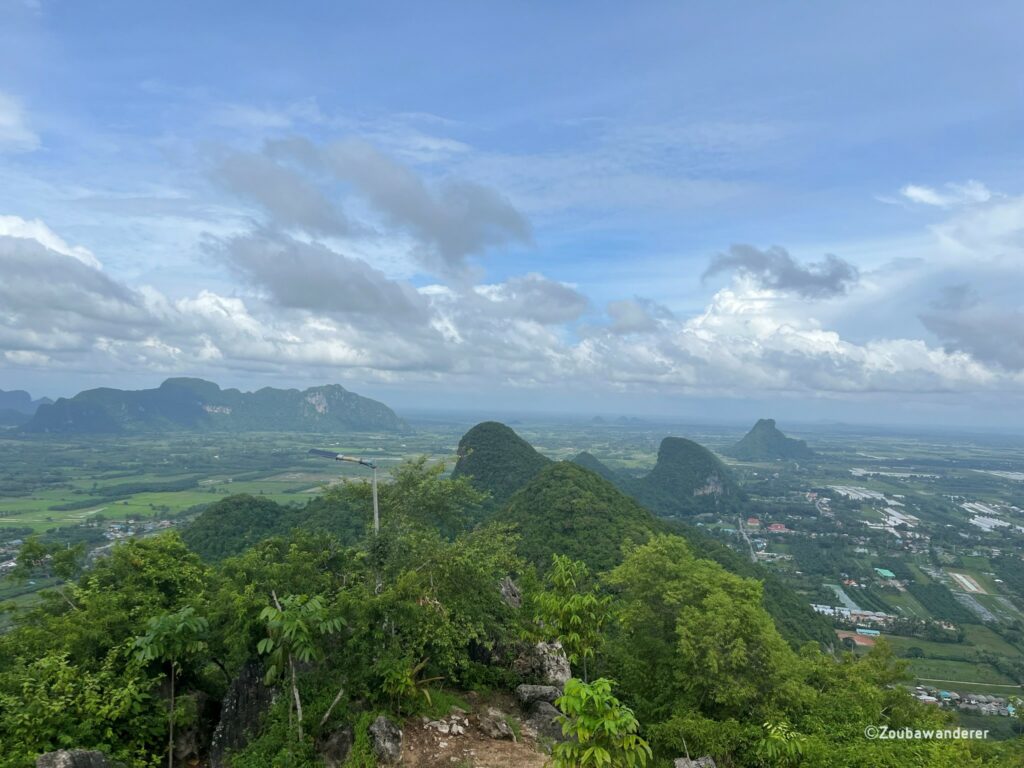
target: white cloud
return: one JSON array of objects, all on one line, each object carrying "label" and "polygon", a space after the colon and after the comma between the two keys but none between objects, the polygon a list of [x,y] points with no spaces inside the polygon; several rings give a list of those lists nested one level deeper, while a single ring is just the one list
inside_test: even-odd
[{"label": "white cloud", "polygon": [[920,204],[945,208],[984,203],[989,201],[993,196],[984,184],[975,180],[969,180],[963,184],[955,183],[947,183],[941,190],[921,185],[909,184],[900,189],[900,194],[909,201]]},{"label": "white cloud", "polygon": [[7,237],[31,239],[36,241],[45,247],[60,254],[71,257],[95,269],[101,269],[101,263],[89,250],[81,246],[70,246],[58,235],[43,222],[38,219],[28,220],[15,216],[0,216],[0,237]]},{"label": "white cloud", "polygon": [[32,130],[28,123],[27,118],[20,104],[10,96],[0,92],[0,152],[6,151],[15,152],[29,152],[38,148],[40,144],[39,136]]}]

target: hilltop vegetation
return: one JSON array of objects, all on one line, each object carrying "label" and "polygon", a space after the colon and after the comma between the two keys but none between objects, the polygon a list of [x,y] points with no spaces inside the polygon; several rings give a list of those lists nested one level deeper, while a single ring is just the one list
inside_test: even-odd
[{"label": "hilltop vegetation", "polygon": [[636,482],[632,491],[641,503],[659,515],[684,517],[707,512],[727,513],[742,500],[742,493],[731,474],[721,461],[705,447],[687,439],[667,436],[660,445],[656,464],[650,473]]},{"label": "hilltop vegetation", "polygon": [[[525,537],[503,522],[475,523],[483,498],[464,477],[451,479],[419,461],[402,466],[381,492],[386,511],[380,538],[358,534],[346,546],[335,535],[297,531],[260,541],[214,564],[206,564],[173,533],[117,545],[77,578],[70,576],[75,553],[60,559],[69,581],[37,607],[16,616],[16,627],[0,638],[0,767],[28,768],[40,752],[63,746],[100,749],[132,768],[156,765],[166,758],[169,680],[176,683],[175,726],[193,739],[182,742],[181,763],[205,761],[217,708],[231,681],[255,664],[277,694],[227,761],[233,768],[321,765],[323,748],[347,729],[355,738],[347,766],[372,765],[365,728],[380,713],[399,721],[433,713],[456,691],[509,691],[525,679],[514,659],[535,641],[564,641],[575,659],[574,674],[602,680],[566,686],[566,693],[611,691],[636,717],[637,734],[653,749],[651,766],[666,766],[682,754],[710,754],[722,765],[747,768],[787,764],[823,768],[1019,765],[1020,742],[866,740],[865,726],[932,728],[944,724],[944,713],[917,703],[901,686],[902,666],[882,644],[862,658],[830,656],[811,646],[793,651],[762,606],[762,585],[703,558],[680,536],[641,529],[643,512],[598,476],[568,462],[549,466],[509,504]],[[609,539],[648,534],[620,551],[611,570],[557,557],[544,579],[517,553],[560,546],[542,537],[557,530],[534,503],[579,520],[572,498],[606,511],[592,522]],[[240,527],[250,506],[254,519],[270,525],[275,509],[250,497],[236,499],[195,529],[205,537],[218,535],[216,521]],[[324,498],[325,519],[366,507],[366,484],[352,482]],[[498,587],[510,577],[520,584],[521,608]],[[28,571],[49,566],[39,556],[23,563]],[[572,489],[565,499],[551,496],[557,486]],[[599,549],[580,553],[596,561],[607,554]],[[259,538],[252,530],[235,530],[243,538]],[[769,756],[790,755],[784,764]]]},{"label": "hilltop vegetation", "polygon": [[502,423],[490,421],[477,424],[462,437],[458,446],[458,460],[453,471],[453,477],[468,477],[476,489],[489,494],[495,504],[503,504],[516,491],[524,486],[543,469],[550,464],[551,460],[542,455],[510,428]]},{"label": "hilltop vegetation", "polygon": [[621,483],[622,479],[616,472],[596,458],[593,454],[583,451],[572,459],[574,463],[615,484]]},{"label": "hilltop vegetation", "polygon": [[103,388],[84,391],[71,398],[61,398],[51,404],[42,404],[21,428],[28,433],[90,434],[113,434],[195,430],[236,432],[253,431],[293,431],[324,432],[344,430],[403,431],[407,426],[384,404],[348,391],[339,385],[313,387],[305,390],[264,388],[254,392],[241,392],[235,389],[222,390],[218,385],[201,379],[171,378],[155,389],[131,391]]},{"label": "hilltop vegetation", "polygon": [[542,568],[547,567],[553,554],[562,554],[584,562],[594,570],[605,571],[621,561],[623,542],[641,543],[647,541],[654,533],[666,531],[666,527],[630,498],[626,496],[605,479],[572,462],[558,462],[548,466],[528,484],[513,495],[506,507],[498,514],[497,519],[515,525],[520,537],[519,552],[528,561]]},{"label": "hilltop vegetation", "polygon": [[814,453],[807,445],[805,441],[787,437],[777,428],[774,419],[760,419],[743,438],[724,452],[728,456],[745,461],[769,461],[793,459],[807,459],[813,457]]}]

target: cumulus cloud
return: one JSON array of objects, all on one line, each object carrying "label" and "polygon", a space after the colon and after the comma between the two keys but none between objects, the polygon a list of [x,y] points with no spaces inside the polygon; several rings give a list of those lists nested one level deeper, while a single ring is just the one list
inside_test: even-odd
[{"label": "cumulus cloud", "polygon": [[406,283],[392,280],[360,259],[350,258],[319,243],[305,243],[286,235],[267,230],[229,239],[218,246],[215,252],[247,282],[262,289],[278,304],[285,307],[346,314],[370,315],[382,320],[419,320],[425,316],[425,303],[413,287]]},{"label": "cumulus cloud", "polygon": [[94,269],[101,269],[101,265],[98,259],[87,249],[81,246],[70,246],[40,219],[28,220],[15,216],[0,216],[0,237],[20,238],[34,240],[48,249],[57,253],[73,258]]},{"label": "cumulus cloud", "polygon": [[989,201],[993,196],[983,183],[975,180],[969,180],[964,183],[948,183],[941,189],[921,185],[909,184],[903,187],[900,191],[902,197],[914,203],[943,208],[949,208],[957,206],[984,203]]},{"label": "cumulus cloud", "polygon": [[10,96],[0,92],[0,152],[29,152],[38,148],[40,144],[39,136],[29,126],[27,118],[20,104]]},{"label": "cumulus cloud", "polygon": [[783,247],[775,246],[762,250],[746,244],[732,245],[727,253],[720,253],[713,257],[704,273],[704,278],[724,272],[734,272],[754,278],[762,287],[795,293],[806,298],[825,298],[845,294],[849,288],[857,282],[859,275],[857,268],[850,263],[832,254],[826,254],[822,261],[800,264]]},{"label": "cumulus cloud", "polygon": [[570,322],[579,318],[589,307],[588,299],[571,286],[551,280],[537,273],[530,273],[524,276],[514,277],[500,284],[475,286],[475,294],[485,300],[476,304],[485,313],[503,317],[527,319],[543,324],[556,324]]},{"label": "cumulus cloud", "polygon": [[939,298],[935,300],[929,310],[920,315],[921,322],[942,341],[947,350],[965,352],[980,361],[1012,371],[1024,371],[1024,309],[1002,307],[983,300],[973,288],[965,283],[946,287]]},{"label": "cumulus cloud", "polygon": [[76,257],[48,248],[38,240],[0,235],[0,349],[17,353],[45,353],[55,350],[82,350],[88,348],[96,336],[108,334],[136,335],[151,322],[141,295]]},{"label": "cumulus cloud", "polygon": [[654,331],[658,328],[660,324],[674,320],[675,316],[669,309],[649,299],[638,297],[630,299],[612,301],[607,304],[607,311],[612,323],[607,327],[612,333],[625,334]]},{"label": "cumulus cloud", "polygon": [[344,234],[351,229],[343,213],[310,181],[292,169],[288,168],[263,154],[244,152],[235,152],[225,155],[211,172],[213,179],[242,199],[256,203],[268,214],[273,222],[287,228],[299,228],[315,234]]}]

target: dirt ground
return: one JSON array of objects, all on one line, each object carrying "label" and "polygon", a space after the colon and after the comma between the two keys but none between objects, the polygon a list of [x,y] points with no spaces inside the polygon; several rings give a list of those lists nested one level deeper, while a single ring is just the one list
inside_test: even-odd
[{"label": "dirt ground", "polygon": [[[491,738],[483,733],[477,726],[477,714],[469,713],[464,717],[446,718],[445,722],[458,724],[465,729],[464,733],[443,733],[420,720],[408,720],[404,727],[402,766],[409,768],[543,768],[549,758],[533,740],[523,735],[518,742]],[[474,712],[486,712],[489,706],[496,706],[511,717],[518,719],[518,711],[503,700],[485,703],[474,702]]]}]

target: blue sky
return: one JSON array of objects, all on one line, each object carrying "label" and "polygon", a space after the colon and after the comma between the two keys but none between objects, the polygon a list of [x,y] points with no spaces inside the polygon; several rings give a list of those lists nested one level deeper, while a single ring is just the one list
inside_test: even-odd
[{"label": "blue sky", "polygon": [[0,388],[63,396],[90,386],[149,386],[169,375],[194,374],[244,388],[336,381],[407,407],[514,407],[709,416],[755,415],[1007,425],[1006,403],[1020,411],[1024,381],[1024,129],[1024,89],[1018,45],[1024,10],[1019,3],[956,4],[622,3],[88,3],[0,0],[0,270]]}]

